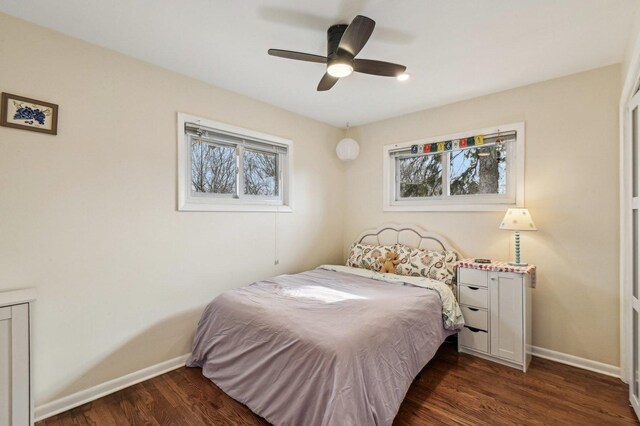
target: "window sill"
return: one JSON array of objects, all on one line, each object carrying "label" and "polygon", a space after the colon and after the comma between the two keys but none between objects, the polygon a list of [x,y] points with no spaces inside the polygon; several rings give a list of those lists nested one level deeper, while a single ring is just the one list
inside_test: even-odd
[{"label": "window sill", "polygon": [[193,203],[188,202],[178,206],[178,211],[190,211],[213,212],[267,212],[288,213],[292,213],[293,211],[292,206],[282,205],[272,205],[250,204],[215,204]]},{"label": "window sill", "polygon": [[388,212],[426,212],[430,211],[439,212],[450,212],[489,211],[498,211],[503,212],[512,207],[518,207],[514,204],[441,204],[437,205],[384,205],[383,211]]}]

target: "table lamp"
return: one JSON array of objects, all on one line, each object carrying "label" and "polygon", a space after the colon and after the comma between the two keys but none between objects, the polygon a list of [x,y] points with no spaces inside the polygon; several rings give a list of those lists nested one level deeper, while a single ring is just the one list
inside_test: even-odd
[{"label": "table lamp", "polygon": [[527,208],[509,208],[506,213],[499,228],[506,230],[511,230],[515,231],[515,242],[516,258],[515,262],[509,262],[510,265],[517,266],[526,266],[529,264],[520,262],[520,231],[535,231],[537,229]]}]

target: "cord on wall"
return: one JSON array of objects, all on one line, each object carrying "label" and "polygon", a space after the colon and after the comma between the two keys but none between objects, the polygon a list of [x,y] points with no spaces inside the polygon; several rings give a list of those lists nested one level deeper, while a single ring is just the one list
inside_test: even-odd
[{"label": "cord on wall", "polygon": [[278,231],[279,225],[278,221],[279,211],[279,206],[276,206],[276,210],[274,213],[274,265],[279,265],[278,243]]}]

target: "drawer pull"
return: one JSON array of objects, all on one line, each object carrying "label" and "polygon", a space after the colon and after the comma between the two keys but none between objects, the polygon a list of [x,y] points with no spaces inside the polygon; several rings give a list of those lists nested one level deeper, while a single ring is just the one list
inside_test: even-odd
[{"label": "drawer pull", "polygon": [[469,307],[466,309],[468,309],[475,312],[480,310],[477,308]]},{"label": "drawer pull", "polygon": [[483,331],[477,328],[467,326],[466,328],[470,330],[471,332],[476,333],[480,331]]},{"label": "drawer pull", "polygon": [[469,286],[467,287],[471,290],[479,290],[479,288],[477,287]]}]

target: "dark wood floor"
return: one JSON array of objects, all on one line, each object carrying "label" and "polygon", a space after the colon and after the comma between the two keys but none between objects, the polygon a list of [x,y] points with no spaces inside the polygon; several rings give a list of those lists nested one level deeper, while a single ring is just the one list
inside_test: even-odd
[{"label": "dark wood floor", "polygon": [[[627,387],[620,380],[534,357],[528,372],[524,374],[514,369],[456,352],[452,344],[445,344],[412,385],[393,425],[631,425],[639,425],[627,401]],[[199,368],[181,368],[37,423],[41,426],[65,425],[269,425],[266,421],[255,415],[247,408],[229,397],[202,375]]]}]

